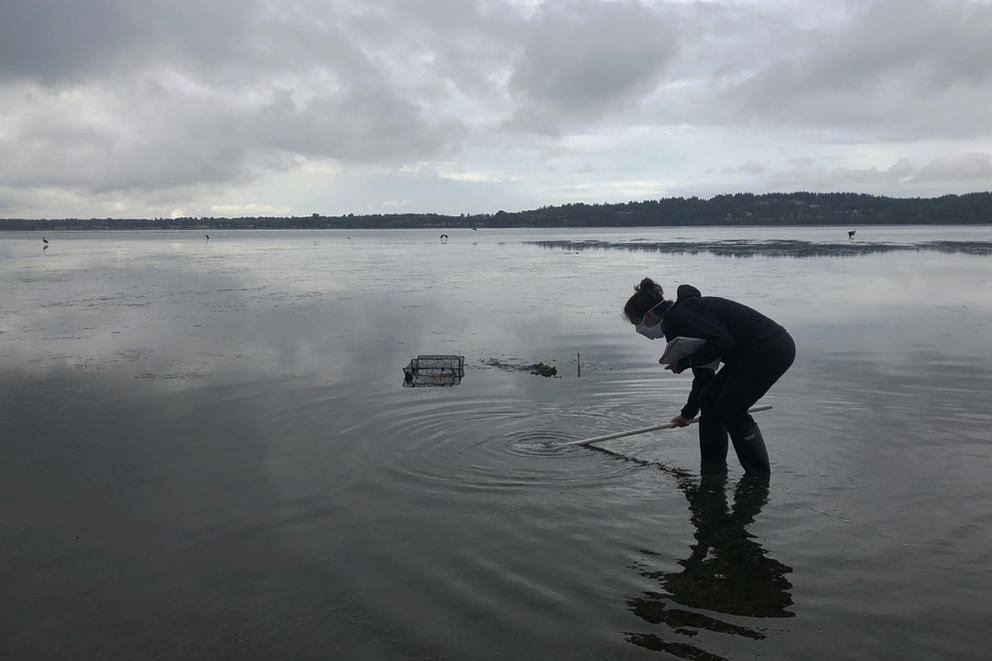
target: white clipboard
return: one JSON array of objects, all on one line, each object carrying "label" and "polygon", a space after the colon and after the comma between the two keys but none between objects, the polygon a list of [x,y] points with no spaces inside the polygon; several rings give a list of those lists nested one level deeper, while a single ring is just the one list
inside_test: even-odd
[{"label": "white clipboard", "polygon": [[659,359],[659,363],[663,365],[669,365],[693,354],[706,343],[706,340],[700,338],[686,337],[676,337],[667,343],[665,350]]}]

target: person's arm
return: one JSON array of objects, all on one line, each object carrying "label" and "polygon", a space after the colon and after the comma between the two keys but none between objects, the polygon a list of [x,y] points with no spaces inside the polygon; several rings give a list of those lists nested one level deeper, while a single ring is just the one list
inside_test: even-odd
[{"label": "person's arm", "polygon": [[705,339],[706,343],[698,350],[689,356],[680,360],[675,363],[676,371],[681,371],[690,367],[697,367],[709,364],[730,352],[735,343],[733,337],[720,321],[708,314],[697,306],[690,307],[685,306],[679,310],[677,325],[678,335]]},{"label": "person's arm", "polygon": [[687,420],[693,419],[699,412],[699,400],[700,394],[703,389],[715,377],[715,371],[707,368],[693,368],[693,373],[694,377],[689,395],[686,404],[681,410],[680,415]]}]

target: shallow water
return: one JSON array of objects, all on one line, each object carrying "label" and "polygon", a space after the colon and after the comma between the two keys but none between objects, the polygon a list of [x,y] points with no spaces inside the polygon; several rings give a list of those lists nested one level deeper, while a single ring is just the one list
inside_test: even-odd
[{"label": "shallow water", "polygon": [[[986,658],[992,596],[992,415],[986,391],[992,375],[992,257],[938,247],[937,242],[988,246],[992,228],[859,228],[857,243],[914,247],[847,254],[846,228],[640,228],[611,230],[444,230],[376,231],[211,232],[51,233],[46,252],[37,234],[0,233],[0,527],[0,658],[691,658]],[[735,460],[727,483],[700,483],[692,428],[610,441],[600,451],[554,444],[665,421],[680,409],[690,379],[663,372],[655,361],[661,347],[634,334],[618,312],[635,282],[645,275],[740,300],[769,314],[792,332],[800,351],[796,363],[763,401],[775,409],[759,414],[774,472],[768,487],[743,481]],[[452,388],[402,388],[404,366],[418,354],[464,354],[465,380]],[[557,379],[492,365],[554,364]],[[761,248],[810,245],[818,256],[800,258]],[[741,258],[699,248],[731,241]]]}]

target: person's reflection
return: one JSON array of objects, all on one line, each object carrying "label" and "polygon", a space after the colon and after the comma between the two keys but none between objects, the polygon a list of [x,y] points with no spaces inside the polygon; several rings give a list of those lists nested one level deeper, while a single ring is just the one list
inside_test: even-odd
[{"label": "person's reflection", "polygon": [[695,540],[688,558],[679,562],[681,571],[655,571],[645,563],[638,563],[637,569],[643,576],[659,581],[661,592],[646,592],[628,599],[629,608],[638,616],[653,624],[665,624],[678,635],[679,640],[667,640],[654,633],[627,632],[627,640],[636,645],[690,659],[715,659],[722,658],[684,641],[683,636],[694,636],[701,630],[760,639],[765,637],[762,628],[749,628],[678,606],[718,613],[759,618],[777,618],[792,617],[791,583],[785,577],[792,569],[771,557],[746,529],[768,500],[768,478],[745,476],[736,485],[733,507],[728,507],[726,491],[726,472],[702,477],[698,482],[680,475],[679,483],[688,500]]}]

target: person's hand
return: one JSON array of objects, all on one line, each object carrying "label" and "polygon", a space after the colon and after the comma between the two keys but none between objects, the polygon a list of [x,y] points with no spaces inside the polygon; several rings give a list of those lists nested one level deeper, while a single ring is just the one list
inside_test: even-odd
[{"label": "person's hand", "polygon": [[679,414],[672,418],[670,422],[673,426],[678,427],[684,427],[689,425],[692,419],[688,419]]},{"label": "person's hand", "polygon": [[674,362],[664,367],[665,369],[671,371],[675,374],[680,374],[683,370],[679,368],[677,362]]}]

